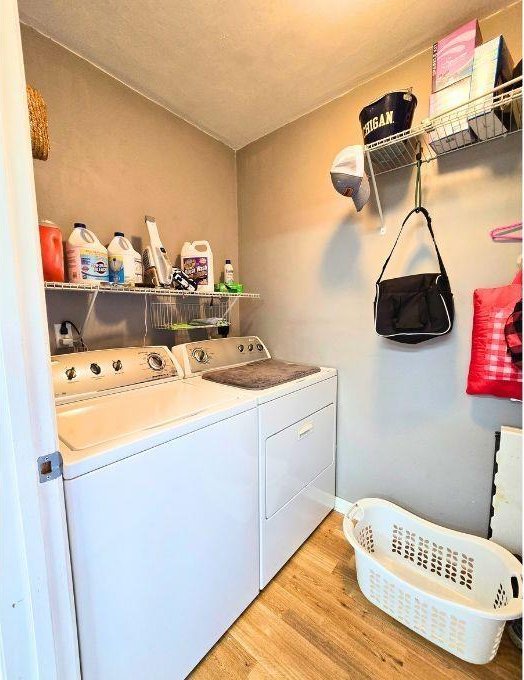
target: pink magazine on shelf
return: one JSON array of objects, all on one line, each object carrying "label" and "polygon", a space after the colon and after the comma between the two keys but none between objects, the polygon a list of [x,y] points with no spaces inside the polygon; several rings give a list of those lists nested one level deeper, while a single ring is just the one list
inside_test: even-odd
[{"label": "pink magazine on shelf", "polygon": [[434,44],[433,48],[432,71],[432,92],[434,93],[472,74],[475,47],[481,44],[482,40],[478,20],[472,20],[454,31]]}]

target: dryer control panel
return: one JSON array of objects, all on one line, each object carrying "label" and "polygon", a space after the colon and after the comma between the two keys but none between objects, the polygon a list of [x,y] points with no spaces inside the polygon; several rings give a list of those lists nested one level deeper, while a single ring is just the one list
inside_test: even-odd
[{"label": "dryer control panel", "polygon": [[56,355],[51,357],[53,382],[55,399],[62,401],[66,398],[84,398],[110,390],[166,379],[182,378],[182,371],[172,353],[165,346],[150,346],[99,350]]},{"label": "dryer control panel", "polygon": [[209,370],[228,367],[271,358],[269,352],[258,336],[243,336],[200,341],[178,345],[172,348],[173,353],[183,369],[186,377],[199,374]]}]

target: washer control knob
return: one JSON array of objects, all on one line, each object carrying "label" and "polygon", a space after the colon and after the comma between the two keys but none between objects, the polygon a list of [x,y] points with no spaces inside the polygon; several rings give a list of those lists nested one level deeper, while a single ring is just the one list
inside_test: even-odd
[{"label": "washer control knob", "polygon": [[101,372],[101,367],[96,363],[91,363],[90,368],[91,372],[96,375],[99,375]]},{"label": "washer control knob", "polygon": [[206,351],[201,348],[197,348],[193,350],[192,355],[195,360],[199,363],[207,363],[209,358]]},{"label": "washer control knob", "polygon": [[251,342],[248,346],[248,350],[251,352],[252,350],[253,352],[254,346]]},{"label": "washer control knob", "polygon": [[156,371],[162,370],[165,366],[165,361],[161,355],[157,353],[150,353],[147,360],[150,368]]},{"label": "washer control knob", "polygon": [[244,350],[244,346],[245,345],[241,344],[237,347],[239,351],[239,352],[243,352]]},{"label": "washer control knob", "polygon": [[68,380],[72,380],[77,376],[76,369],[73,367],[66,369],[65,374]]},{"label": "washer control knob", "polygon": [[262,344],[261,343],[257,343],[257,350],[259,351],[263,351],[263,349],[264,349]]},{"label": "washer control knob", "polygon": [[119,359],[112,362],[113,367],[116,372],[122,370],[122,363]]}]

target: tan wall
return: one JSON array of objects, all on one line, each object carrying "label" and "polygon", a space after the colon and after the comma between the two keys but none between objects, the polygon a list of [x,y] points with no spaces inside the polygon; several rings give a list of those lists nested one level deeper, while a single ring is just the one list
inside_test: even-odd
[{"label": "tan wall", "polygon": [[[86,222],[106,245],[117,229],[132,239],[138,251],[147,244],[144,214],[154,215],[167,251],[174,261],[185,240],[208,239],[213,249],[216,279],[227,256],[237,265],[238,255],[235,154],[231,149],[161,108],[28,27],[22,26],[22,38],[27,82],[40,90],[48,106],[51,149],[49,161],[34,161],[39,218],[54,220],[62,229],[64,239],[69,235],[74,221]],[[142,298],[106,297],[96,305],[86,336],[90,348],[142,342],[144,312]],[[52,292],[47,294],[50,322],[70,318],[80,325],[87,302],[85,295]],[[173,336],[153,334],[148,340],[170,342]]]},{"label": "tan wall", "polygon": [[[488,523],[495,430],[502,424],[518,424],[521,406],[500,399],[467,397],[464,392],[469,359],[473,288],[505,284],[515,273],[518,246],[491,244],[488,229],[521,219],[521,134],[457,153],[424,167],[424,203],[432,214],[437,238],[449,273],[456,300],[456,325],[451,336],[416,347],[401,346],[376,337],[373,328],[374,285],[403,217],[413,205],[414,173],[408,168],[377,179],[388,227],[387,236],[378,235],[378,218],[373,199],[358,216],[351,201],[334,192],[328,172],[334,156],[343,146],[362,142],[357,116],[363,106],[387,91],[412,85],[419,100],[414,121],[427,117],[431,78],[431,50],[239,151],[238,176],[241,275],[250,289],[262,292],[263,304],[243,310],[243,332],[259,333],[278,357],[336,366],[339,370],[337,495],[349,500],[375,495],[387,498],[444,524],[484,534]],[[414,219],[388,275],[434,269],[434,260],[425,230]],[[482,23],[484,40],[503,32],[515,61],[521,57],[520,4]]]}]

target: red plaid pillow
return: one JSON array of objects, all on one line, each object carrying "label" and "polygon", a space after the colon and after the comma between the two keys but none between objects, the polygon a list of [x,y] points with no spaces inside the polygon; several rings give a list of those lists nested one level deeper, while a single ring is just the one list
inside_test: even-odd
[{"label": "red plaid pillow", "polygon": [[522,297],[521,274],[519,273],[512,284],[497,288],[474,290],[474,312],[471,359],[468,377],[467,393],[490,395],[522,400],[522,368],[513,363],[506,340],[505,329],[508,318],[513,312],[516,304]]}]

